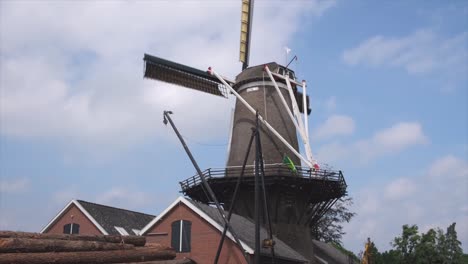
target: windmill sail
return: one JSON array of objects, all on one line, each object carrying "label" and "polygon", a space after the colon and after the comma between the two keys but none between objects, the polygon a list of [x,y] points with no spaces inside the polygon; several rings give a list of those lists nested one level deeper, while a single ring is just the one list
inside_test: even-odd
[{"label": "windmill sail", "polygon": [[146,54],[144,56],[145,68],[144,77],[161,81],[173,84],[219,96],[227,98],[228,94],[226,87],[216,78],[204,71],[180,64],[160,58]]}]

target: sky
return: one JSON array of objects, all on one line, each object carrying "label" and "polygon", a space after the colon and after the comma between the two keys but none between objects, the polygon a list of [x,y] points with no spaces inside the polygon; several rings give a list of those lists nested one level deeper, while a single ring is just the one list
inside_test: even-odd
[{"label": "sky", "polygon": [[[225,99],[143,78],[143,54],[148,53],[204,70],[209,67],[232,79],[242,70],[238,60],[240,27],[240,0],[210,1],[4,1],[0,2],[0,230],[40,231],[71,199],[80,199],[157,215],[180,195],[178,182],[196,173],[173,131],[162,123],[162,110],[173,110],[173,118],[202,169],[225,167],[234,98]],[[401,225],[417,224],[422,232],[437,227],[444,229],[454,222],[465,254],[468,250],[468,7],[467,1],[424,1],[310,0],[268,1],[256,0],[254,11],[250,66],[275,61],[285,65],[287,46],[299,59],[290,65],[299,78],[307,81],[312,111],[309,122],[312,151],[319,162],[343,171],[348,185],[348,194],[355,202],[349,209],[358,214],[345,227],[344,246],[357,253],[362,250],[367,237],[371,237],[380,250],[388,250],[393,238],[401,233]]]}]

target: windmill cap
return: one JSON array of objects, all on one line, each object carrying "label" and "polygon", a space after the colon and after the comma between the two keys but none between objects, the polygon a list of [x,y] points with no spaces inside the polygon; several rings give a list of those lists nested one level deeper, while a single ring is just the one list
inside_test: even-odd
[{"label": "windmill cap", "polygon": [[[236,89],[246,83],[265,80],[266,81],[270,81],[270,79],[265,71],[266,66],[272,72],[278,72],[278,68],[284,68],[286,67],[282,66],[275,62],[271,62],[265,64],[249,67],[244,70],[239,74],[236,77],[236,83],[233,88]],[[283,82],[285,81],[278,80],[276,81]],[[292,70],[288,69],[288,70],[293,72]]]}]

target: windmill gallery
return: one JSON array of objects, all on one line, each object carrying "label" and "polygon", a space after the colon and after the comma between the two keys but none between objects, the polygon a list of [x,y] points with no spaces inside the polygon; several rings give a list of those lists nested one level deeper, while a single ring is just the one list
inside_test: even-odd
[{"label": "windmill gallery", "polygon": [[[144,236],[148,244],[160,244],[170,246],[176,253],[172,257],[165,253],[165,259],[175,258],[174,262],[162,262],[157,258],[127,259],[140,262],[151,260],[156,263],[354,263],[348,257],[330,245],[313,239],[311,230],[336,201],[346,195],[347,186],[342,172],[322,166],[313,156],[309,140],[308,119],[311,112],[306,81],[298,81],[296,73],[285,65],[274,62],[253,66],[249,65],[251,31],[253,14],[253,0],[242,0],[240,54],[243,69],[232,81],[210,68],[202,70],[144,53],[144,78],[164,82],[225,98],[233,95],[236,99],[226,167],[201,170],[177,128],[177,117],[168,109],[163,114],[164,124],[171,126],[181,142],[198,174],[179,182],[184,196],[177,199],[157,216],[149,215],[79,200],[72,200],[43,228],[39,237],[54,234],[66,234],[70,236],[96,235],[103,236],[120,236],[124,242],[126,237]],[[108,261],[95,263],[121,263]]]}]

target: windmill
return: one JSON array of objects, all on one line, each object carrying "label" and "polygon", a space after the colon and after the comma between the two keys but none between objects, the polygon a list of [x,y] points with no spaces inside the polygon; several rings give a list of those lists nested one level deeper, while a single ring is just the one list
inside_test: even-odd
[{"label": "windmill", "polygon": [[[310,229],[333,204],[346,193],[346,184],[341,171],[326,170],[319,168],[318,163],[313,156],[309,142],[308,127],[308,116],[311,110],[305,81],[297,81],[294,71],[275,62],[249,67],[249,59],[253,6],[253,0],[242,0],[240,55],[242,70],[234,80],[227,79],[211,68],[205,71],[150,55],[144,54],[145,71],[144,77],[169,83],[226,98],[232,94],[236,99],[229,151],[226,168],[216,169],[207,169],[203,173],[220,202],[229,207],[233,201],[232,196],[245,156],[249,157],[247,163],[253,168],[255,160],[254,149],[250,150],[250,155],[245,153],[250,147],[249,141],[252,128],[256,125],[256,112],[261,125],[260,129],[265,179],[269,200],[267,206],[272,215],[271,219],[274,233],[280,238],[306,257],[312,259],[312,242]],[[253,170],[242,180],[239,197],[235,202],[234,211],[238,214],[253,219],[253,190],[254,183]],[[194,200],[209,203],[199,174],[179,183],[183,192]],[[303,146],[305,156],[300,153],[298,135]],[[284,164],[284,160],[289,162],[289,167]],[[304,166],[294,166],[302,163]]]}]

